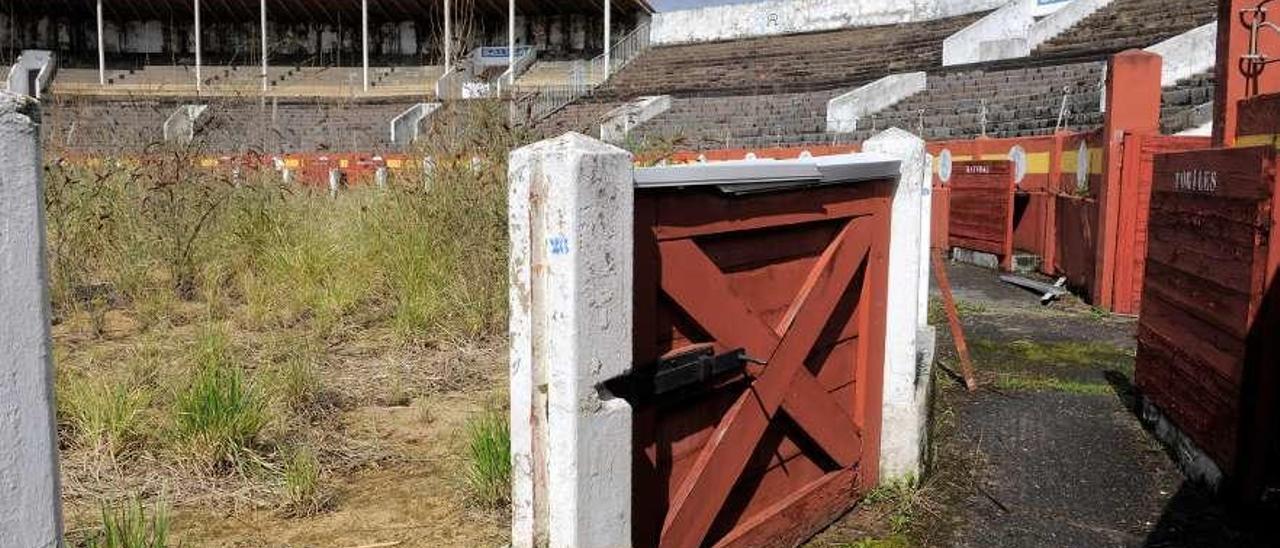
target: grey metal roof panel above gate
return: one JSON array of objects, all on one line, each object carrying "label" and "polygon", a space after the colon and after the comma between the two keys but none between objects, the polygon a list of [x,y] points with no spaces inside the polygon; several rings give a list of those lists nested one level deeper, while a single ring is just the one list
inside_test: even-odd
[{"label": "grey metal roof panel above gate", "polygon": [[760,159],[705,163],[677,166],[664,166],[636,169],[634,175],[636,189],[714,186],[726,193],[739,194],[780,190],[792,188],[852,183],[897,178],[900,168],[900,161],[894,157],[873,153],[847,154],[784,160]]}]

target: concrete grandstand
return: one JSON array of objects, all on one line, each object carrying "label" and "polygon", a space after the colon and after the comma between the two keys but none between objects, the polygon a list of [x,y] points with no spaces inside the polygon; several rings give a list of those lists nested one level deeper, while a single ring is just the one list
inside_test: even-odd
[{"label": "concrete grandstand", "polygon": [[812,0],[763,2],[655,14],[644,0],[617,2],[397,2],[203,2],[201,32],[195,32],[198,2],[102,0],[101,20],[92,1],[10,2],[0,17],[0,56],[20,67],[24,51],[51,51],[48,83],[35,86],[52,96],[46,103],[50,140],[71,149],[129,148],[164,140],[164,124],[182,108],[202,106],[192,125],[214,150],[299,153],[319,151],[388,152],[406,145],[389,130],[393,120],[428,126],[438,101],[483,99],[509,101],[513,123],[527,124],[548,135],[573,130],[599,136],[601,126],[625,117],[624,130],[608,135],[615,141],[676,143],[686,149],[854,143],[885,127],[903,127],[931,139],[1044,135],[1061,129],[1091,129],[1101,124],[1105,58],[1127,48],[1147,48],[1165,56],[1166,76],[1162,124],[1167,132],[1206,131],[1213,92],[1212,64],[1214,3],[1206,0],[1105,0],[924,2],[907,9],[880,0],[833,7]]}]

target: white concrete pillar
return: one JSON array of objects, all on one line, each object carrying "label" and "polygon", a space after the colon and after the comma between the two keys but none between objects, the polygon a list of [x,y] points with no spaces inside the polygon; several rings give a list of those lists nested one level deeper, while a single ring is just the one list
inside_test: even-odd
[{"label": "white concrete pillar", "polygon": [[625,151],[573,132],[512,151],[509,170],[510,286],[510,381],[513,482],[512,547],[630,547],[631,511],[631,407],[625,400],[602,395],[598,385],[631,369],[632,339],[633,177],[631,155]]},{"label": "white concrete pillar", "polygon": [[0,174],[0,308],[0,415],[0,546],[57,547],[61,536],[61,514],[50,336],[49,298],[46,280],[45,231],[37,102],[25,96],[0,91],[0,165],[7,166]]},{"label": "white concrete pillar", "polygon": [[97,44],[99,67],[99,82],[101,86],[106,84],[105,72],[104,27],[103,0],[97,0],[96,7],[97,39]]},{"label": "white concrete pillar", "polygon": [[608,77],[611,71],[611,0],[604,0],[604,51],[603,55],[604,63],[604,77]]},{"label": "white concrete pillar", "polygon": [[445,74],[448,74],[451,69],[451,27],[450,0],[443,0],[444,8],[444,64]]},{"label": "white concrete pillar", "polygon": [[260,24],[261,46],[261,70],[262,92],[267,92],[269,88],[268,79],[268,50],[267,11],[266,0],[260,0]]},{"label": "white concrete pillar", "polygon": [[200,0],[194,0],[194,38],[195,60],[195,67],[196,89],[198,93],[202,91],[202,36],[201,9]]},{"label": "white concrete pillar", "polygon": [[509,0],[508,5],[508,76],[508,84],[513,86],[515,77],[515,61],[516,57],[515,52],[515,0]]},{"label": "white concrete pillar", "polygon": [[928,399],[931,386],[931,361],[922,364],[920,358],[926,342],[920,328],[922,309],[927,314],[927,278],[929,271],[927,256],[930,234],[923,204],[930,197],[923,192],[930,179],[928,157],[923,139],[893,127],[864,142],[863,151],[881,153],[898,158],[901,162],[900,178],[893,198],[890,241],[883,418],[880,464],[881,483],[906,478],[919,478],[927,442]]},{"label": "white concrete pillar", "polygon": [[369,41],[368,0],[362,0],[362,60],[363,91],[369,92]]}]

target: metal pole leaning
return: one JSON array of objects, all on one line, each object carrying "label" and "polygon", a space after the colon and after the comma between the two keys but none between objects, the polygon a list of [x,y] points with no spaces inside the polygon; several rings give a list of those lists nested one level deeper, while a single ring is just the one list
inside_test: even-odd
[{"label": "metal pole leaning", "polygon": [[0,164],[7,167],[0,175],[0,285],[0,350],[0,451],[0,546],[60,547],[61,515],[57,442],[55,426],[48,290],[46,281],[45,242],[41,156],[39,142],[39,107],[33,99],[8,92],[0,92]]}]

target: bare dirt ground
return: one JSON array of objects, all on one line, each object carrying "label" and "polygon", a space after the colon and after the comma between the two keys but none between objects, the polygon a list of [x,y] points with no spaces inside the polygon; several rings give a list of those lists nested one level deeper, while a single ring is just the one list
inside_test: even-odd
[{"label": "bare dirt ground", "polygon": [[1274,536],[1266,537],[1198,486],[1185,482],[1174,461],[1134,415],[1132,385],[1135,320],[1102,314],[1074,299],[1041,307],[1035,295],[1000,282],[994,272],[954,263],[949,270],[982,388],[970,395],[951,376],[957,362],[951,338],[941,319],[932,468],[918,490],[890,489],[879,493],[811,542],[815,546],[895,547],[902,546],[1011,547],[1104,546],[1131,547],[1236,547],[1280,545]]},{"label": "bare dirt ground", "polygon": [[[195,474],[171,464],[163,448],[118,463],[102,460],[80,448],[63,448],[64,511],[71,546],[101,527],[100,501],[141,495],[149,511],[157,499],[169,507],[171,546],[202,547],[383,547],[502,546],[508,542],[508,516],[504,510],[480,508],[469,498],[466,483],[468,422],[485,412],[502,409],[506,399],[504,349],[496,346],[424,347],[397,343],[393,337],[363,331],[359,337],[333,338],[317,356],[318,407],[308,426],[295,428],[321,451],[320,491],[327,501],[319,511],[296,515],[281,506],[274,464],[268,462],[246,476]],[[178,355],[199,330],[188,325],[163,332],[160,343],[137,331],[127,316],[111,314],[103,338],[88,337],[79,321],[68,321],[55,328],[56,345],[64,369],[87,368],[100,375],[148,345],[157,345],[169,355]],[[238,356],[255,364],[271,344],[266,336],[236,331]]]}]

